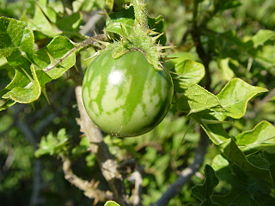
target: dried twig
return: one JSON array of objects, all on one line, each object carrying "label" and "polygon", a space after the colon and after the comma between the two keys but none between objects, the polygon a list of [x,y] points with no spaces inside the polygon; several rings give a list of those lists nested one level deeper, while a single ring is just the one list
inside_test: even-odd
[{"label": "dried twig", "polygon": [[135,181],[134,182],[135,185],[131,195],[130,200],[131,201],[133,205],[138,206],[142,205],[141,201],[142,189],[142,176],[139,170],[137,168],[131,175],[128,179],[131,181]]},{"label": "dried twig", "polygon": [[92,122],[87,114],[82,101],[82,89],[79,85],[76,90],[76,97],[79,110],[80,114],[80,119],[77,121],[81,128],[81,130],[87,137],[90,143],[90,149],[96,156],[97,161],[101,169],[103,175],[108,183],[110,188],[114,195],[114,199],[123,206],[128,206],[127,198],[125,196],[125,192],[121,174],[118,169],[118,164],[110,152],[108,146],[104,143],[102,135],[100,131],[93,122]]},{"label": "dried twig", "polygon": [[204,131],[201,128],[200,132],[201,134],[198,146],[195,152],[195,157],[192,164],[186,168],[180,173],[180,177],[172,184],[170,186],[159,199],[157,202],[152,204],[151,206],[164,206],[168,205],[168,202],[180,192],[184,184],[189,181],[190,178],[197,172],[204,160],[204,156],[205,156],[208,144],[208,138]]},{"label": "dried twig", "polygon": [[92,199],[94,199],[94,202],[95,204],[100,201],[105,201],[109,199],[112,199],[112,195],[110,191],[102,191],[98,189],[97,190],[98,184],[98,182],[92,180],[90,181],[84,180],[74,174],[71,167],[71,162],[67,157],[63,156],[61,156],[63,164],[63,170],[65,175],[65,179],[75,186],[83,191],[86,196]]}]

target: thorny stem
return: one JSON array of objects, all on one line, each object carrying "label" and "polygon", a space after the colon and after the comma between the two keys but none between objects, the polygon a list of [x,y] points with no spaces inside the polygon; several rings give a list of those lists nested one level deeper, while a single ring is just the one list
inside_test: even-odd
[{"label": "thorny stem", "polygon": [[100,168],[103,175],[106,180],[107,181],[116,201],[122,206],[129,206],[127,198],[125,194],[125,190],[121,173],[118,170],[118,163],[115,158],[110,152],[108,146],[104,143],[102,135],[100,131],[91,120],[88,115],[84,107],[82,99],[82,88],[79,86],[75,88],[76,93],[76,97],[79,110],[80,114],[80,119],[77,121],[81,128],[81,130],[87,137],[89,141],[90,145],[90,149],[95,155]]},{"label": "thorny stem", "polygon": [[83,41],[79,43],[73,48],[67,52],[64,56],[56,60],[56,61],[45,68],[44,67],[43,71],[47,72],[53,69],[60,64],[71,55],[75,52],[81,49],[91,45],[96,47],[100,41],[106,40],[104,35],[97,35],[99,36],[91,37],[90,37]]},{"label": "thorny stem", "polygon": [[105,201],[109,199],[112,199],[112,195],[110,191],[102,191],[98,189],[98,183],[93,180],[90,181],[84,180],[79,177],[75,175],[71,167],[71,161],[65,156],[61,155],[62,163],[63,163],[62,167],[65,175],[65,179],[78,188],[83,191],[86,196],[90,198],[93,198],[95,204],[99,201]]},{"label": "thorny stem", "polygon": [[134,7],[135,19],[135,27],[136,25],[137,29],[141,29],[143,32],[147,32],[148,28],[147,16],[146,5],[145,0],[132,0],[132,3]]}]

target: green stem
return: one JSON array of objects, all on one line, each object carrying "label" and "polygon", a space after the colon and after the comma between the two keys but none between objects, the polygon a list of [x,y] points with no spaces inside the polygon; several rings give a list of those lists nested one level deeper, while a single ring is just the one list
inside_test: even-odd
[{"label": "green stem", "polygon": [[147,15],[146,6],[145,0],[132,0],[132,3],[134,7],[135,19],[135,26],[138,28],[136,29],[141,29],[146,32],[148,29]]}]

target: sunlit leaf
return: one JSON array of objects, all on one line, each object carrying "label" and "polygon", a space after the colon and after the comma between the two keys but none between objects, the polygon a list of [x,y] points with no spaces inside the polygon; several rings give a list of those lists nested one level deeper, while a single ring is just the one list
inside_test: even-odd
[{"label": "sunlit leaf", "polygon": [[34,67],[32,66],[31,68],[32,76],[28,85],[24,87],[15,87],[13,88],[3,96],[3,98],[10,99],[20,103],[30,103],[38,99],[41,93],[41,88],[39,82],[37,78],[36,72]]},{"label": "sunlit leaf", "polygon": [[34,37],[32,32],[25,22],[20,21],[13,19],[5,17],[0,17],[0,57],[7,57],[11,55],[14,51],[18,50],[21,54],[25,54],[31,56],[34,51]]},{"label": "sunlit leaf", "polygon": [[108,201],[103,205],[106,206],[121,206],[119,204],[114,201]]},{"label": "sunlit leaf", "polygon": [[50,65],[49,65],[43,70],[47,72],[47,73],[52,79],[56,79],[63,75],[64,73],[74,65],[76,60],[75,53],[76,52],[71,52],[71,51],[74,47],[73,43],[67,38],[63,36],[56,36],[47,46],[47,51],[50,56],[51,61],[52,61]]},{"label": "sunlit leaf", "polygon": [[258,47],[258,46],[262,45],[269,40],[275,40],[275,32],[271,30],[260,30],[255,34],[257,35],[254,35],[252,39],[254,47]]},{"label": "sunlit leaf", "polygon": [[66,146],[68,142],[68,137],[64,128],[61,128],[55,136],[53,133],[49,133],[46,137],[43,137],[40,143],[39,148],[35,153],[35,156],[38,157],[45,155],[56,155],[66,151],[67,150]]},{"label": "sunlit leaf", "polygon": [[238,119],[239,118],[243,117],[246,111],[247,104],[249,100],[258,94],[267,91],[267,89],[250,85],[243,81],[243,80],[236,78],[235,78],[228,82],[227,84],[217,96],[222,106],[226,111],[224,114],[227,116]]},{"label": "sunlit leaf", "polygon": [[176,103],[178,107],[179,110],[191,113],[193,113],[212,108],[219,105],[219,99],[213,94],[207,91],[207,90],[200,86],[196,84],[195,84],[183,89],[182,88],[182,93],[180,93]]},{"label": "sunlit leaf", "polygon": [[258,123],[252,130],[246,131],[236,136],[236,142],[242,149],[243,150],[249,150],[255,148],[260,148],[264,150],[266,149],[266,150],[270,152],[275,153],[275,128],[273,125],[266,121],[261,121],[263,122]]},{"label": "sunlit leaf", "polygon": [[191,86],[201,81],[205,74],[205,70],[203,64],[190,60],[186,60],[175,64],[175,70],[177,75],[174,77],[178,80],[178,84],[180,85],[180,88],[183,88]]}]

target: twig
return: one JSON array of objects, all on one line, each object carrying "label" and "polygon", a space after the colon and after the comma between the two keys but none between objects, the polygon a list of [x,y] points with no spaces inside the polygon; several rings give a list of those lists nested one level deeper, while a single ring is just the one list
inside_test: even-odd
[{"label": "twig", "polygon": [[98,189],[97,190],[98,184],[98,182],[92,181],[94,180],[90,181],[84,180],[75,175],[72,170],[71,166],[71,162],[67,157],[63,156],[61,156],[63,164],[63,171],[65,175],[65,179],[75,186],[83,191],[86,196],[92,199],[94,199],[94,202],[95,204],[100,201],[105,201],[109,199],[112,199],[112,195],[110,191],[102,191]]},{"label": "twig", "polygon": [[118,169],[118,164],[110,152],[108,146],[104,143],[102,135],[100,131],[96,126],[90,119],[85,110],[82,99],[82,89],[79,85],[75,90],[76,94],[77,104],[79,109],[80,115],[80,119],[77,121],[81,128],[81,130],[87,137],[90,143],[90,149],[96,156],[97,161],[101,169],[103,175],[108,183],[110,188],[114,195],[114,199],[123,206],[127,206],[128,204],[127,200],[125,196],[125,191],[122,179],[122,175],[120,173]]},{"label": "twig", "polygon": [[134,183],[135,185],[131,195],[130,200],[131,201],[133,205],[137,206],[141,206],[142,205],[141,202],[142,186],[141,187],[142,181],[142,176],[139,170],[137,168],[131,175],[129,178],[130,181],[134,181]]},{"label": "twig", "polygon": [[200,128],[200,134],[201,134],[197,149],[196,149],[195,153],[195,157],[192,164],[186,168],[180,173],[180,177],[171,185],[170,186],[159,199],[157,202],[152,204],[151,206],[164,206],[168,205],[168,202],[180,192],[184,184],[189,181],[189,180],[198,170],[202,164],[204,160],[204,157],[206,153],[208,144],[208,138],[204,131]]},{"label": "twig", "polygon": [[46,72],[47,72],[53,69],[60,64],[67,58],[75,52],[81,49],[90,45],[95,46],[101,41],[105,39],[105,35],[96,35],[98,36],[91,37],[79,43],[73,48],[67,52],[64,56],[58,59],[52,64],[51,64],[42,70]]}]

